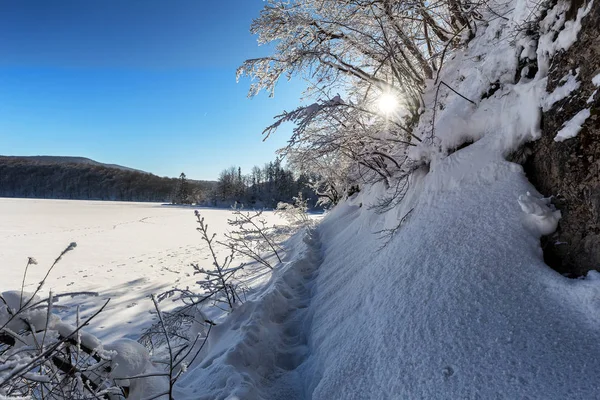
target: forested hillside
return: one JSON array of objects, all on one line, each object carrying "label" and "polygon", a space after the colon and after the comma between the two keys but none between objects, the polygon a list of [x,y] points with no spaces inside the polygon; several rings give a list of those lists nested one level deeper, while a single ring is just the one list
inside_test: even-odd
[{"label": "forested hillside", "polygon": [[[177,179],[159,177],[155,175],[122,167],[110,167],[97,163],[64,162],[51,159],[8,157],[0,157],[0,197],[10,197],[99,200],[130,201],[143,201],[164,202],[171,201],[177,186]],[[214,183],[210,182],[190,181],[190,194],[211,190]]]},{"label": "forested hillside", "polygon": [[228,207],[238,203],[248,207],[260,207],[275,208],[279,202],[293,202],[293,197],[301,194],[311,208],[315,207],[318,200],[317,187],[311,187],[317,180],[318,176],[301,173],[296,175],[291,169],[283,167],[278,160],[268,163],[262,168],[255,166],[249,174],[243,174],[240,167],[231,167],[222,171],[217,181],[205,181],[188,179],[183,172],[178,178],[159,177],[153,174],[117,165],[103,164],[86,158],[76,157],[54,157],[48,156],[26,157],[0,156],[0,197],[129,201],[168,202],[179,204],[196,204],[206,206],[215,206]]}]

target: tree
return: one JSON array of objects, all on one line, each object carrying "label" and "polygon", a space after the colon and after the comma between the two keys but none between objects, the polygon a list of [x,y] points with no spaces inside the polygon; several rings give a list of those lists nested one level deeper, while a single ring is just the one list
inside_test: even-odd
[{"label": "tree", "polygon": [[[472,22],[477,13],[472,4],[457,0],[400,2],[393,0],[268,0],[258,18],[254,20],[251,29],[261,44],[274,43],[274,50],[269,56],[247,60],[238,70],[238,77],[245,76],[252,79],[249,96],[253,96],[264,90],[272,96],[277,82],[283,77],[299,77],[307,81],[306,96],[315,99],[313,103],[279,115],[274,123],[263,131],[266,139],[285,122],[296,123],[290,143],[279,153],[300,163],[303,170],[320,176],[331,175],[321,168],[325,165],[344,169],[335,172],[344,179],[326,179],[320,187],[338,188],[344,180],[371,182],[381,180],[390,185],[396,173],[413,167],[406,165],[405,149],[421,139],[411,132],[423,106],[422,94],[426,81],[435,78],[447,48],[459,45],[457,38],[461,32],[474,30]],[[384,97],[401,103],[399,108],[380,109],[377,105]]]},{"label": "tree", "polygon": [[190,204],[190,193],[189,184],[186,175],[182,172],[179,177],[177,182],[175,195],[173,199],[173,204]]}]

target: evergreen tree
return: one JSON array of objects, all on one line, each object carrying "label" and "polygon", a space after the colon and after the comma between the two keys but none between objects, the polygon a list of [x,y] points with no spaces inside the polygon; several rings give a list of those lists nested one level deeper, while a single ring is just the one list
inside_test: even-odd
[{"label": "evergreen tree", "polygon": [[185,173],[182,172],[179,177],[177,182],[177,186],[176,193],[173,199],[174,204],[190,204],[190,195],[189,184],[186,177]]}]

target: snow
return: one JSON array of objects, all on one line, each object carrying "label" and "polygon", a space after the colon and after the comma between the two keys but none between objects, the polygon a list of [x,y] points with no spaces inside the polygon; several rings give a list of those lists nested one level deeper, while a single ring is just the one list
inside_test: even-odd
[{"label": "snow", "polygon": [[[580,86],[577,69],[563,78],[554,93],[546,93],[547,77],[551,58],[558,50],[565,50],[574,43],[581,28],[581,20],[591,11],[592,1],[579,10],[575,21],[566,21],[565,14],[569,7],[567,2],[561,1],[551,8],[540,23],[541,37],[537,41],[525,34],[523,27],[525,20],[531,20],[542,11],[539,3],[526,0],[516,0],[506,3],[490,4],[496,13],[508,19],[492,17],[486,26],[478,27],[478,35],[463,49],[459,49],[451,60],[446,60],[437,80],[430,82],[424,97],[425,111],[416,130],[417,135],[426,138],[426,143],[410,148],[408,156],[416,160],[432,160],[433,166],[440,156],[444,157],[462,144],[479,140],[486,135],[492,135],[496,137],[493,147],[508,154],[523,143],[540,137],[541,110],[547,111],[558,101],[563,99]],[[515,80],[519,60],[537,58],[538,73],[531,79],[527,79],[523,69],[519,78]],[[447,84],[455,90],[476,103],[472,105],[445,87],[441,82]],[[501,87],[490,97],[483,96],[496,81]],[[432,131],[433,111],[436,107],[434,127]]]},{"label": "snow", "polygon": [[[561,214],[529,183],[521,165],[506,161],[506,156],[527,141],[539,139],[541,111],[564,98],[579,85],[576,72],[567,76],[555,93],[546,93],[548,63],[555,52],[569,47],[576,39],[584,16],[590,11],[590,4],[579,10],[575,21],[565,21],[566,3],[560,1],[544,16],[541,39],[533,43],[519,27],[539,8],[539,3],[520,0],[502,5],[491,4],[502,18],[490,19],[468,46],[446,61],[438,79],[473,101],[474,105],[432,80],[424,96],[425,108],[416,134],[428,140],[409,149],[409,157],[424,164],[410,176],[407,195],[397,207],[380,215],[371,207],[388,192],[382,184],[362,187],[360,193],[336,206],[314,230],[299,233],[288,242],[288,254],[266,285],[213,330],[201,357],[175,385],[177,399],[348,399],[379,398],[418,399],[498,398],[581,399],[597,398],[600,371],[600,351],[597,341],[600,318],[600,274],[590,273],[586,279],[569,280],[545,265],[539,238],[555,230]],[[537,57],[539,71],[532,79],[523,74],[515,81],[519,57]],[[500,82],[497,92],[484,97],[493,82]],[[382,233],[399,227],[393,237],[381,238]],[[457,146],[474,142],[456,152]]]},{"label": "snow", "polygon": [[[437,82],[430,81],[424,97],[425,109],[415,133],[426,140],[410,149],[408,155],[422,166],[410,175],[407,196],[394,208],[378,215],[373,206],[390,191],[381,184],[361,186],[361,192],[337,205],[318,226],[301,230],[286,242],[284,260],[270,273],[257,274],[246,302],[217,320],[197,360],[187,367],[173,389],[175,399],[429,399],[494,398],[584,399],[597,398],[600,375],[600,273],[591,273],[584,279],[570,280],[545,265],[539,238],[555,231],[561,213],[529,183],[522,167],[505,159],[523,143],[540,138],[540,114],[579,86],[576,70],[551,94],[545,93],[551,55],[574,44],[591,2],[580,9],[574,21],[566,21],[567,3],[560,1],[544,15],[539,41],[527,36],[523,24],[542,11],[536,1],[518,0],[501,4],[489,3],[502,18],[490,18],[469,44],[446,60]],[[56,289],[98,290],[101,296],[89,300],[94,305],[111,295],[116,300],[107,316],[90,329],[108,342],[103,350],[116,350],[114,378],[155,371],[144,348],[122,336],[124,325],[134,333],[150,322],[148,294],[195,281],[184,274],[189,263],[205,255],[190,209],[155,205],[1,200],[2,217],[0,262],[8,279],[0,283],[2,289],[17,288],[21,278],[20,264],[32,255],[39,261],[28,282],[38,282],[41,266],[49,264],[67,242],[77,241],[77,249],[65,256],[50,283]],[[134,395],[150,397],[163,392],[165,380],[144,378],[131,381]],[[201,210],[216,233],[224,232],[228,210]],[[572,137],[587,117],[582,109],[559,133],[556,138]],[[536,56],[539,69],[533,79],[518,73],[519,62]],[[499,84],[494,94],[489,91],[493,83]],[[446,86],[474,102],[467,101]]]},{"label": "snow", "polygon": [[574,137],[578,134],[586,120],[586,119],[590,117],[590,109],[584,109],[579,111],[575,116],[565,123],[561,129],[556,135],[554,139],[555,141],[560,142]]},{"label": "snow", "polygon": [[529,192],[526,193],[528,194],[519,196],[518,201],[523,212],[527,215],[526,218],[529,225],[534,231],[540,235],[548,235],[554,232],[558,226],[558,222],[561,216],[561,212],[554,209],[549,198],[539,198],[534,196]]},{"label": "snow", "polygon": [[595,85],[600,87],[600,73],[598,74],[592,78],[592,83]]},{"label": "snow", "polygon": [[[176,386],[177,399],[254,398],[258,399],[451,398],[506,398],[583,399],[596,397],[600,368],[600,349],[597,345],[600,281],[593,273],[587,280],[570,280],[549,269],[543,261],[538,237],[554,228],[560,215],[533,188],[519,165],[505,161],[499,152],[490,152],[489,136],[439,162],[433,171],[422,170],[413,175],[408,195],[398,208],[379,216],[369,206],[385,191],[380,187],[369,188],[334,209],[314,231],[293,237],[289,254],[262,292],[235,311],[222,325],[217,326],[201,362],[194,364]],[[412,209],[409,219],[385,247],[376,232],[392,227]]]},{"label": "snow", "polygon": [[[82,321],[109,298],[111,299],[105,311],[93,320],[86,331],[95,335],[105,343],[127,336],[136,339],[143,330],[153,322],[153,305],[147,296],[178,286],[194,286],[197,276],[193,276],[192,261],[210,269],[209,253],[196,228],[194,208],[147,203],[132,203],[84,201],[15,199],[0,199],[0,266],[2,273],[0,291],[20,290],[27,257],[35,257],[39,265],[29,265],[25,290],[33,292],[51,264],[70,242],[77,242],[77,248],[65,255],[52,272],[40,296],[45,299],[50,288],[57,294],[84,291],[99,292],[99,297],[80,296],[73,298],[61,298],[57,305],[80,304]],[[210,225],[210,230],[220,236],[228,230],[227,219],[232,216],[229,209],[199,209]],[[282,219],[271,212],[264,212],[269,224],[285,223]],[[74,314],[60,314],[71,324],[75,323]],[[160,304],[167,308],[174,306],[170,301]],[[224,249],[219,249],[219,257],[229,253]]]},{"label": "snow", "polygon": [[114,352],[111,358],[111,377],[115,379],[125,379],[143,374],[150,364],[150,357],[145,347],[138,342],[128,339],[120,339],[108,345],[104,346],[104,350]]},{"label": "snow", "polygon": [[576,90],[580,87],[580,82],[577,81],[578,72],[574,74],[569,74],[561,79],[562,85],[558,87],[551,93],[546,96],[543,102],[543,110],[546,111],[550,110],[553,105],[557,102],[569,96],[572,92]]},{"label": "snow", "polygon": [[130,395],[127,399],[139,400],[151,398],[162,399],[168,400],[168,396],[159,396],[169,390],[168,376],[147,376],[147,375],[164,373],[154,365],[150,360],[150,356],[144,346],[135,341],[128,339],[122,339],[114,342],[109,345],[104,346],[104,350],[108,351],[112,353],[111,362],[111,378],[115,379],[119,384],[130,388]]},{"label": "snow", "polygon": [[295,370],[305,359],[309,351],[305,329],[309,318],[307,313],[316,269],[320,263],[319,237],[315,234],[307,234],[302,242],[303,232],[292,239],[294,243],[288,244],[292,251],[282,265],[275,273],[269,285],[252,300],[245,303],[230,317],[211,331],[204,361],[188,372],[176,385],[176,397],[182,399],[198,399],[231,398],[274,399],[283,397],[300,398],[303,391],[299,375]]}]

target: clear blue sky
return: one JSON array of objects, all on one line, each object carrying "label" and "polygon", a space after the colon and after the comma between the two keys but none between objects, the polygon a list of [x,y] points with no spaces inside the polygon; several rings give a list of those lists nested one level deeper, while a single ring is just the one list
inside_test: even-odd
[{"label": "clear blue sky", "polygon": [[245,59],[267,54],[268,49],[258,46],[255,37],[249,33],[249,26],[264,4],[262,0],[97,0],[52,0],[0,0],[0,155],[67,155],[88,157],[101,162],[120,164],[165,176],[176,176],[182,171],[194,179],[215,179],[221,170],[232,165],[240,165],[247,173],[253,164],[261,165],[273,159],[275,150],[284,145],[292,128],[288,126],[263,143],[261,132],[282,109],[293,109],[299,102],[301,90],[299,83],[280,82],[274,99],[265,95],[252,99],[246,97],[249,81],[245,79],[236,84],[235,70]]}]

